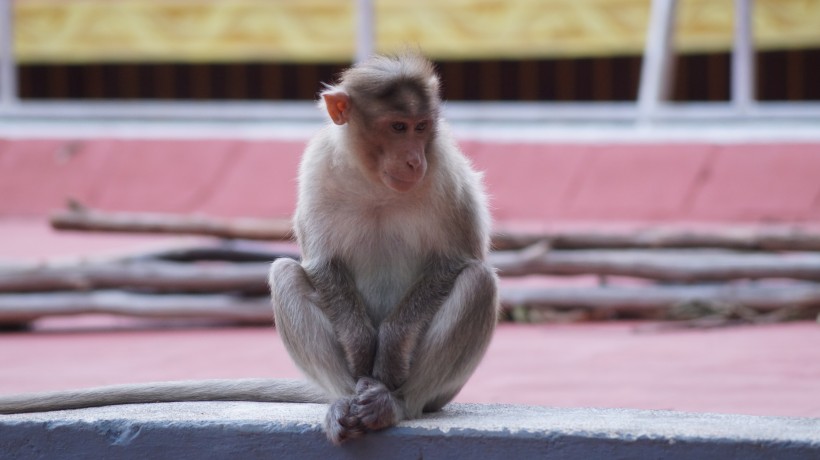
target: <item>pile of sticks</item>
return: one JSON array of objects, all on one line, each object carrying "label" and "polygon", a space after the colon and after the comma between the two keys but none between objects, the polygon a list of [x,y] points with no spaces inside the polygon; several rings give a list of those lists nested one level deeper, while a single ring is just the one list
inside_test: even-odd
[{"label": "pile of sticks", "polygon": [[[489,257],[501,277],[501,301],[506,317],[522,321],[622,318],[683,319],[697,324],[774,321],[815,317],[820,311],[820,231],[794,227],[726,228],[703,230],[666,228],[614,231],[497,232],[493,237],[494,252]],[[0,266],[0,324],[25,324],[43,316],[99,313],[161,318],[202,318],[243,323],[272,323],[272,311],[268,300],[267,273],[271,261],[279,257],[299,258],[297,248],[275,251],[261,241],[279,241],[291,239],[290,222],[246,219],[229,220],[156,214],[108,213],[91,210],[75,204],[51,217],[54,228],[91,231],[193,234],[217,237],[212,244],[128,256],[112,260],[53,264]],[[556,284],[554,276],[591,278],[597,282]]]}]

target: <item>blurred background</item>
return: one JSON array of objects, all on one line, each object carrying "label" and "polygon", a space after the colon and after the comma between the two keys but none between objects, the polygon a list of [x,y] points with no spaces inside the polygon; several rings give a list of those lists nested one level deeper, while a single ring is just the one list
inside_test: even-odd
[{"label": "blurred background", "polygon": [[[81,99],[262,100],[314,100],[320,81],[329,81],[356,57],[358,4],[372,9],[372,45],[377,52],[394,52],[408,46],[419,48],[437,63],[445,82],[444,95],[447,100],[510,101],[631,101],[636,100],[651,2],[647,0],[614,0],[418,1],[381,0],[369,2],[318,0],[294,1],[164,1],[22,0],[14,2],[15,52],[21,100]],[[820,36],[816,2],[809,0],[757,0],[753,11],[756,95],[761,101],[803,101],[820,99]],[[674,82],[670,99],[677,101],[726,101],[730,100],[730,68],[733,37],[734,1],[681,0],[676,17]]]},{"label": "blurred background", "polygon": [[[306,141],[326,120],[314,102],[323,82],[332,82],[341,70],[371,54],[418,49],[434,61],[442,79],[446,114],[462,150],[485,175],[495,221],[493,262],[502,275],[502,321],[486,360],[458,400],[576,406],[655,408],[820,417],[817,315],[820,311],[820,0],[177,0],[0,0],[0,325],[0,391],[45,390],[110,383],[208,377],[297,376],[272,328],[264,279],[270,259],[300,256],[289,235],[299,158]],[[534,264],[520,261],[547,247]]]}]

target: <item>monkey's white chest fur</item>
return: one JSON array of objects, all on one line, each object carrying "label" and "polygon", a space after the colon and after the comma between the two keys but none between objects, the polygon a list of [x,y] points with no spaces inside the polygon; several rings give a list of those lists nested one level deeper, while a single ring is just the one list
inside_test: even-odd
[{"label": "monkey's white chest fur", "polygon": [[353,273],[356,284],[366,303],[369,315],[376,324],[380,323],[401,300],[421,275],[428,255],[431,249],[427,244],[433,239],[434,227],[429,220],[409,213],[386,217],[363,233],[357,244],[351,246],[355,249],[349,253],[349,267]]},{"label": "monkey's white chest fur", "polygon": [[334,249],[333,253],[343,261],[351,272],[357,287],[365,302],[369,316],[378,325],[402,299],[421,275],[429,253],[436,250],[442,235],[437,221],[428,215],[424,217],[418,209],[369,210],[341,205],[332,212],[327,221],[336,223],[325,241]]}]

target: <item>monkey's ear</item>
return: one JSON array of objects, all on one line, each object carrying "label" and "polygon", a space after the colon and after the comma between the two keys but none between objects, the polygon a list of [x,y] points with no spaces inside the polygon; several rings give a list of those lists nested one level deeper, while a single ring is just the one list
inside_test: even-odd
[{"label": "monkey's ear", "polygon": [[322,94],[328,114],[335,124],[340,125],[347,123],[350,113],[350,97],[345,91],[335,91],[333,92],[327,92]]}]

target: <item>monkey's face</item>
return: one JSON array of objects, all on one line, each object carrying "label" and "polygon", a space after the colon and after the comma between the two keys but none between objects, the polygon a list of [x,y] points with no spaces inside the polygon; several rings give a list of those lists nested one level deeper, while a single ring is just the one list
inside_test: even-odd
[{"label": "monkey's face", "polygon": [[380,138],[373,164],[375,172],[386,187],[398,192],[406,192],[411,190],[419,184],[423,179],[427,170],[427,149],[434,132],[433,121],[424,116],[380,116],[375,126]]},{"label": "monkey's face", "polygon": [[438,117],[437,79],[420,77],[411,78],[401,73],[384,75],[346,74],[343,85],[350,85],[354,90],[332,88],[322,94],[329,116],[336,125],[348,125],[348,140],[361,168],[372,181],[382,184],[396,192],[407,192],[417,187],[424,178],[428,167],[428,152],[436,133],[435,123]]}]

